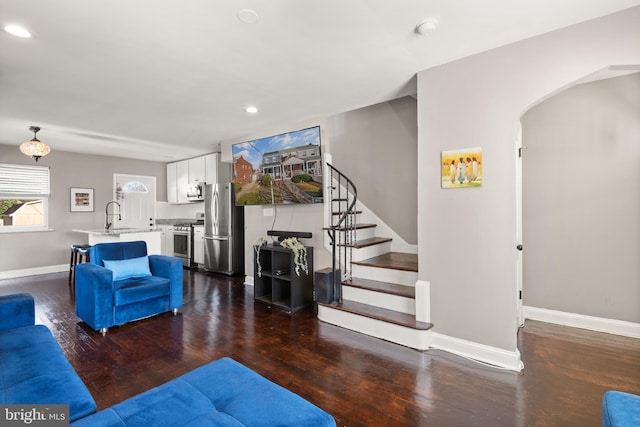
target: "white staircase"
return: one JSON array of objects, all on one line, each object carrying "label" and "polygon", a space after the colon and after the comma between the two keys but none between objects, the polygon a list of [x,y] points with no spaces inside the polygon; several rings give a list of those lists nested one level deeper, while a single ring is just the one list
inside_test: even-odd
[{"label": "white staircase", "polygon": [[[377,235],[377,224],[373,223],[362,224],[357,222],[357,217],[362,214],[362,209],[356,210],[355,191],[347,190],[348,185],[342,185],[339,179],[330,178],[324,182],[332,182],[333,189],[340,188],[340,196],[336,198],[328,197],[326,203],[332,204],[329,210],[333,222],[326,228],[330,236],[334,233],[331,240],[336,242],[336,268],[341,268],[343,273],[342,288],[342,300],[328,304],[318,303],[318,318],[322,321],[382,339],[420,350],[429,349],[431,323],[416,321],[416,312],[424,313],[425,309],[417,304],[428,304],[428,301],[416,301],[416,291],[415,286],[418,279],[418,265],[416,253],[392,252],[392,238]],[[336,224],[336,217],[345,220]]]}]

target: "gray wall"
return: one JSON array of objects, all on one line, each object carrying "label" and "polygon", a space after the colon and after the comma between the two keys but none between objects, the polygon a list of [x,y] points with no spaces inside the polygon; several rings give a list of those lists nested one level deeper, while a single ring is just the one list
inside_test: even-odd
[{"label": "gray wall", "polygon": [[[94,229],[104,227],[104,205],[112,199],[113,173],[121,173],[152,176],[156,176],[157,200],[166,200],[166,167],[164,163],[143,161],[113,157],[97,156],[58,151],[53,146],[51,153],[39,160],[38,165],[50,167],[51,191],[49,202],[49,227],[52,231],[38,232],[0,233],[0,245],[3,250],[0,259],[0,271],[6,271],[65,264],[69,263],[69,246],[75,243],[86,243],[87,236],[70,231],[74,229]],[[70,212],[70,187],[83,187],[94,188],[94,212]],[[16,145],[0,145],[0,163],[25,164],[32,165],[36,163],[21,153]]]},{"label": "gray wall", "polygon": [[[417,204],[416,199],[417,171],[416,154],[417,148],[416,99],[407,97],[332,116],[324,120],[293,124],[272,129],[231,141],[225,141],[222,145],[223,159],[228,162],[231,157],[231,147],[233,143],[259,138],[306,127],[320,125],[323,153],[331,153],[335,166],[350,177],[356,183],[359,198],[377,215],[400,234],[408,243],[415,244],[417,240]],[[312,231],[313,238],[302,242],[314,248],[314,266],[317,270],[331,265],[331,253],[324,247],[323,214],[323,205],[296,205],[290,206],[278,206],[274,230]],[[273,226],[274,216],[265,216],[271,207],[253,206],[245,208],[245,270],[250,283],[253,276],[253,243]]]},{"label": "gray wall", "polygon": [[395,231],[409,244],[417,244],[417,100],[411,96],[332,116],[328,120],[328,131],[331,135],[333,164],[353,181],[358,191],[359,200]]},{"label": "gray wall", "polygon": [[640,323],[640,73],[578,85],[550,98],[528,111],[522,118],[524,144],[528,147],[523,158],[523,230],[524,304],[529,306]]},{"label": "gray wall", "polygon": [[[640,6],[619,13],[559,30],[423,71],[418,74],[418,213],[419,279],[431,283],[431,317],[435,332],[512,352],[517,350],[517,322],[516,241],[515,134],[520,116],[537,102],[582,77],[612,65],[640,64]],[[483,148],[483,186],[479,188],[440,189],[440,151],[475,146]]]}]

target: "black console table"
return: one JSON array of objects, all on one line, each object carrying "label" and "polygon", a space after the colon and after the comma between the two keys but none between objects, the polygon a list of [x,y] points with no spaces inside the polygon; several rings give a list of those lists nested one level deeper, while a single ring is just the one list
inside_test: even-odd
[{"label": "black console table", "polygon": [[288,249],[276,244],[262,245],[259,251],[259,259],[262,273],[258,276],[258,264],[254,248],[254,300],[262,302],[290,312],[294,312],[311,305],[313,297],[313,247],[305,247],[307,252],[308,274],[300,268],[300,277],[295,273],[294,252]]}]

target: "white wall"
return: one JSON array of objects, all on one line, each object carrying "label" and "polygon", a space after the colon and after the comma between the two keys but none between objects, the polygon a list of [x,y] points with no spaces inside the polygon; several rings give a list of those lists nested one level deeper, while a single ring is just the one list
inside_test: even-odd
[{"label": "white wall", "polygon": [[527,147],[523,159],[524,304],[528,306],[604,318],[640,323],[640,191],[640,72],[630,75],[577,85],[544,101],[527,112],[522,118],[523,142]]},{"label": "white wall", "polygon": [[[582,77],[610,65],[640,63],[640,6],[619,13],[556,31],[420,72],[418,78],[418,208],[419,279],[431,282],[431,318],[436,333],[510,351],[517,350],[516,276],[515,157],[514,137],[517,122],[522,114],[537,102]],[[478,189],[440,189],[440,151],[475,146],[483,148],[483,186]]]}]

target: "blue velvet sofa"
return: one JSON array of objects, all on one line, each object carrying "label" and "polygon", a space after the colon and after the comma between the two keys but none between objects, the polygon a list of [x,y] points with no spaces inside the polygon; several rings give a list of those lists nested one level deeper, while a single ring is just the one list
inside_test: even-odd
[{"label": "blue velvet sofa", "polygon": [[617,391],[607,391],[603,396],[603,427],[635,427],[640,426],[640,396],[628,393]]},{"label": "blue velvet sofa", "polygon": [[223,358],[200,367],[160,386],[75,422],[70,425],[76,427],[139,427],[162,426],[254,426],[336,427],[336,423],[332,416],[295,394],[266,379],[248,368],[229,358]]},{"label": "blue velvet sofa", "polygon": [[47,326],[35,324],[34,299],[26,294],[0,296],[0,404],[68,404],[71,426],[76,427],[234,426],[248,426],[335,427],[335,421],[329,414],[297,395],[266,379],[250,369],[229,358],[225,358],[206,364],[177,378],[106,409],[96,412],[96,404],[87,388],[69,363]]},{"label": "blue velvet sofa", "polygon": [[182,292],[183,264],[178,258],[159,255],[148,255],[145,241],[100,243],[91,247],[89,253],[90,261],[76,266],[76,315],[92,328],[105,334],[110,327],[173,310],[175,314],[182,305]]},{"label": "blue velvet sofa", "polygon": [[43,325],[35,325],[35,310],[33,297],[27,294],[0,296],[0,404],[69,404],[70,420],[72,421],[95,412],[96,404],[88,390],[66,358],[60,347],[48,328]]}]

